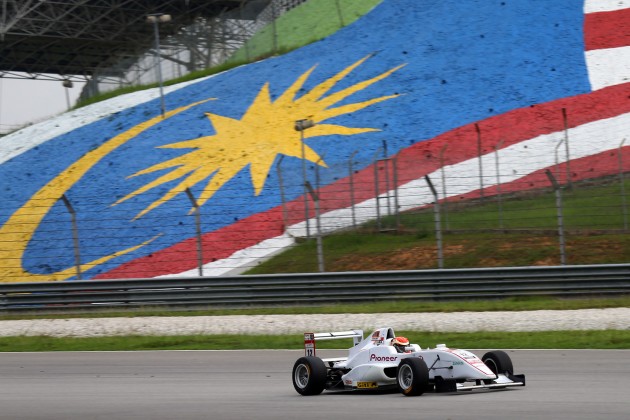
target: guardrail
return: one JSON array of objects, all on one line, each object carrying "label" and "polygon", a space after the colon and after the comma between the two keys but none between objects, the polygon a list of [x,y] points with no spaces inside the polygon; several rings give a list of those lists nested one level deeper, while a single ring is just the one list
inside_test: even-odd
[{"label": "guardrail", "polygon": [[165,306],[210,307],[253,307],[392,300],[431,300],[482,299],[537,295],[572,296],[606,295],[630,293],[630,264],[610,265],[490,268],[401,271],[355,272],[312,274],[289,274],[219,277],[80,281],[0,284],[0,312],[28,310],[49,311],[75,309],[93,309],[120,307]]}]

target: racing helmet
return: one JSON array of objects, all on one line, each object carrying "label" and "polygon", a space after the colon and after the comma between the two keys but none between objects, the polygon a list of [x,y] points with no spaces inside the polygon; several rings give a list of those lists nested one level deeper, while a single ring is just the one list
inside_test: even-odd
[{"label": "racing helmet", "polygon": [[405,352],[405,348],[409,345],[409,341],[406,337],[400,336],[399,336],[392,339],[391,343],[396,349],[398,353],[403,353]]}]

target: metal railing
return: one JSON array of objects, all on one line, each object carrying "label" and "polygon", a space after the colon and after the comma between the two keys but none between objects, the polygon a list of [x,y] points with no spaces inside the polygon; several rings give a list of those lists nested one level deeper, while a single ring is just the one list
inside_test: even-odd
[{"label": "metal railing", "polygon": [[221,277],[152,279],[0,284],[0,312],[28,310],[51,312],[58,310],[153,307],[158,306],[185,307],[254,307],[393,300],[423,300],[428,301],[502,298],[533,295],[576,296],[610,295],[630,293],[630,264],[608,265],[531,267],[398,271],[268,275]]}]

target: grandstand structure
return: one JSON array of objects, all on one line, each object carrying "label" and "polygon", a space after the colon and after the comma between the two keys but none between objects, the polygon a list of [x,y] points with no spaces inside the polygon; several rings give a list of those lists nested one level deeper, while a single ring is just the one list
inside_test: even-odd
[{"label": "grandstand structure", "polygon": [[147,16],[153,14],[169,14],[172,20],[158,26],[160,41],[160,65],[166,78],[173,78],[194,71],[211,67],[225,60],[259,29],[283,13],[306,0],[40,0],[0,0],[0,78],[25,78],[37,80],[59,80],[69,85],[74,81],[87,82],[83,97],[121,86],[155,82],[155,44],[154,27],[147,23]]}]

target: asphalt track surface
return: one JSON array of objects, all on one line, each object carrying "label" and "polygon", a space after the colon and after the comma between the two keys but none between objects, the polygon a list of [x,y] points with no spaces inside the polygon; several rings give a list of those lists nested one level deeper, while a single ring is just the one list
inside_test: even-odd
[{"label": "asphalt track surface", "polygon": [[[312,397],[299,396],[293,389],[290,378],[292,365],[302,351],[170,351],[134,352],[0,353],[0,420],[42,419],[52,420],[119,419],[287,419],[355,419],[376,418],[397,419],[630,419],[630,399],[626,385],[630,374],[630,350],[509,350],[517,373],[526,373],[528,386],[504,390],[466,392],[455,394],[425,394],[419,397],[405,397],[398,393],[326,393]],[[325,357],[341,353],[326,351],[318,355]]]}]

